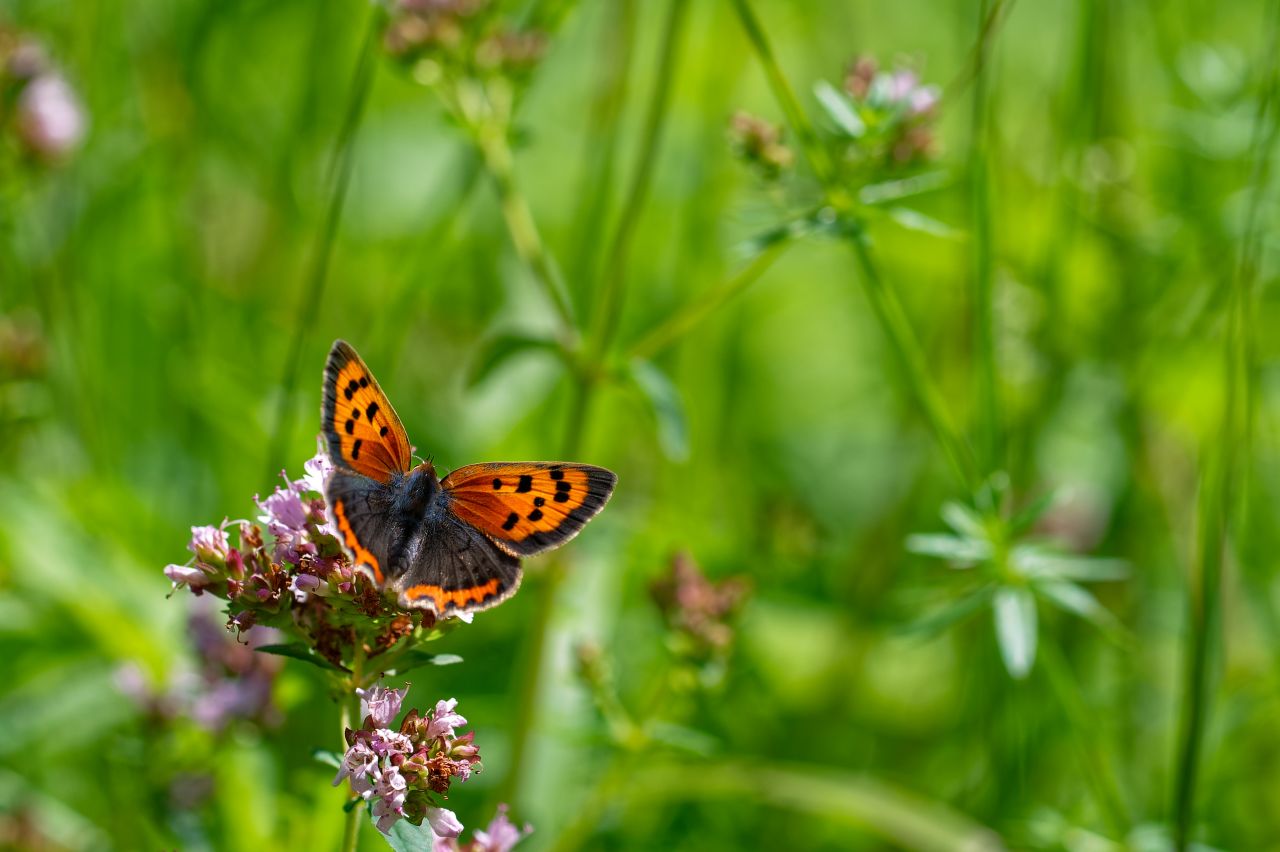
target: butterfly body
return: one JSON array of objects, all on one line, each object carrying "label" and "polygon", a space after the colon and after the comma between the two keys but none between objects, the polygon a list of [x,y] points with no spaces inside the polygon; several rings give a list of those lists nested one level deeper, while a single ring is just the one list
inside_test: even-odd
[{"label": "butterfly body", "polygon": [[326,369],[322,418],[328,451],[335,468],[326,485],[326,501],[340,540],[354,564],[366,570],[380,586],[396,593],[401,607],[425,608],[442,615],[486,609],[512,596],[521,579],[520,558],[554,548],[573,537],[607,502],[617,477],[603,468],[573,463],[486,463],[459,468],[440,481],[430,461],[410,468],[411,449],[401,423],[370,372],[350,346],[338,340],[331,351]]}]

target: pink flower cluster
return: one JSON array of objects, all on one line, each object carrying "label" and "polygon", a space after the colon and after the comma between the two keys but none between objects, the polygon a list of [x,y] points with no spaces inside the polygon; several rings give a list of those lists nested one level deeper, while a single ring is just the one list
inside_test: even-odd
[{"label": "pink flower cluster", "polygon": [[345,731],[348,745],[333,785],[348,779],[353,793],[370,802],[378,829],[386,833],[402,818],[419,826],[425,819],[438,838],[457,838],[463,827],[453,812],[435,802],[437,797],[445,799],[454,778],[463,783],[481,768],[479,751],[474,742],[474,732],[459,736],[455,730],[467,724],[466,719],[456,712],[457,699],[439,700],[434,709],[423,715],[413,708],[395,730],[392,726],[409,687],[399,690],[378,687],[357,691],[361,698],[362,727]]},{"label": "pink flower cluster", "polygon": [[366,574],[353,568],[326,513],[322,488],[332,466],[323,448],[304,465],[305,476],[292,481],[282,472],[285,482],[265,498],[254,497],[259,510],[256,521],[225,521],[219,526],[194,526],[188,548],[194,556],[187,564],[170,564],[163,570],[176,588],[185,587],[198,596],[207,593],[228,601],[229,626],[242,631],[256,624],[301,629],[316,652],[338,666],[358,640],[373,652],[390,647],[420,624],[430,627],[435,621],[429,613],[406,613],[384,598]]},{"label": "pink flower cluster", "polygon": [[869,130],[860,141],[862,148],[871,148],[894,164],[905,165],[929,158],[934,153],[935,145],[932,126],[941,97],[941,91],[936,85],[923,85],[916,71],[903,67],[883,70],[872,56],[859,56],[851,65],[844,78],[844,94],[849,97],[855,110]]},{"label": "pink flower cluster", "polygon": [[[78,147],[85,133],[87,121],[85,112],[79,97],[60,69],[51,62],[40,43],[30,37],[0,28],[0,94],[3,100],[13,104],[14,118],[11,124],[23,148],[35,158],[45,161],[59,161]],[[0,119],[4,119],[3,107],[0,103]],[[0,126],[10,123],[0,120]]]},{"label": "pink flower cluster", "polygon": [[533,830],[527,823],[523,828],[517,828],[507,817],[507,805],[500,804],[495,815],[485,830],[475,830],[473,838],[469,843],[459,844],[456,838],[435,835],[432,848],[438,852],[507,852]]}]

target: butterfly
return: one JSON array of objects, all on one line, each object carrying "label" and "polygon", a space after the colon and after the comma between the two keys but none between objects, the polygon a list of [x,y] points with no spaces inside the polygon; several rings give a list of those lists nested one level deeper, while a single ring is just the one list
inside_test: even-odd
[{"label": "butterfly", "polygon": [[380,589],[394,591],[401,608],[422,608],[441,616],[484,610],[514,595],[521,581],[521,558],[551,550],[570,540],[602,509],[614,490],[617,475],[607,469],[579,463],[519,462],[482,463],[460,467],[439,480],[430,460],[413,467],[411,446],[402,423],[368,367],[350,345],[338,339],[330,351],[324,372],[322,426],[328,454],[334,466],[324,487],[331,520],[352,563],[367,570]]}]

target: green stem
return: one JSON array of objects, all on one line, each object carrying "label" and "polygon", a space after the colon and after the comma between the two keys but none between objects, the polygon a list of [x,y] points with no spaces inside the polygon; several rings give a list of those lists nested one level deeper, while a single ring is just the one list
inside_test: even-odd
[{"label": "green stem", "polygon": [[[341,703],[340,719],[342,728],[342,746],[339,750],[339,755],[346,751],[346,731],[353,726],[353,718],[358,715],[359,699],[354,690],[364,687],[362,680],[364,656],[363,648],[358,645],[354,650],[350,677],[348,681],[346,692]],[[355,852],[358,842],[360,818],[364,808],[357,806],[347,810],[344,827],[342,852]]]},{"label": "green stem", "polygon": [[354,143],[374,77],[375,55],[382,14],[379,6],[371,8],[367,29],[352,78],[348,103],[334,149],[330,177],[331,189],[320,236],[303,289],[282,376],[274,429],[267,460],[267,478],[274,478],[286,454],[294,423],[293,395],[297,382],[306,334],[314,328],[327,279],[328,270],[352,171]]},{"label": "green stem", "polygon": [[[988,169],[990,137],[988,87],[989,63],[983,62],[974,82],[972,113],[972,140],[970,148],[970,181],[973,230],[973,278],[976,361],[977,428],[980,470],[990,472],[1000,467],[1000,410],[995,346],[993,290],[994,278],[992,222],[990,206]],[[978,0],[979,28],[988,17],[987,0]],[[980,28],[979,44],[986,42]]]},{"label": "green stem", "polygon": [[620,118],[626,104],[631,65],[636,41],[637,0],[620,0],[606,5],[608,13],[599,37],[600,55],[597,61],[599,72],[584,149],[581,156],[583,167],[577,186],[581,201],[575,216],[575,252],[569,266],[570,277],[580,304],[589,305],[586,283],[591,280],[600,247],[604,242],[610,201],[613,197],[622,129]]},{"label": "green stem", "polygon": [[942,99],[944,105],[949,103],[960,94],[967,85],[982,75],[989,57],[989,49],[1000,27],[1007,18],[1015,0],[996,0],[980,19],[979,35],[971,50],[969,59],[961,70],[945,87]]},{"label": "green stem", "polygon": [[797,138],[798,143],[819,180],[829,191],[834,187],[837,176],[836,171],[827,151],[822,145],[812,125],[809,121],[776,58],[765,31],[750,4],[749,0],[732,0],[742,26],[755,51],[768,79],[771,88]]},{"label": "green stem", "polygon": [[1189,597],[1189,627],[1187,634],[1185,687],[1172,815],[1175,849],[1186,850],[1190,845],[1195,813],[1195,800],[1204,734],[1211,702],[1209,676],[1210,660],[1220,640],[1222,573],[1233,513],[1242,497],[1241,459],[1247,457],[1252,435],[1251,412],[1253,405],[1252,362],[1252,304],[1261,248],[1260,215],[1263,192],[1267,184],[1269,159],[1280,130],[1277,118],[1277,94],[1280,90],[1280,66],[1274,59],[1280,39],[1280,2],[1272,2],[1268,49],[1263,54],[1270,64],[1254,121],[1250,183],[1252,190],[1243,236],[1229,290],[1223,357],[1225,399],[1218,433],[1205,451],[1208,460],[1203,471],[1197,523],[1199,544]]},{"label": "green stem", "polygon": [[591,354],[594,360],[603,360],[616,333],[623,305],[628,280],[627,263],[629,248],[646,201],[669,108],[672,83],[678,67],[680,38],[687,15],[688,0],[671,0],[665,26],[658,66],[658,74],[648,105],[639,156],[604,267],[601,298],[593,317]]},{"label": "green stem", "polygon": [[565,285],[557,267],[546,248],[526,198],[517,186],[514,173],[513,156],[504,128],[481,127],[473,128],[476,143],[482,155],[485,166],[493,180],[503,216],[517,254],[526,267],[530,270],[556,311],[562,326],[562,342],[569,346],[574,345],[574,316]]},{"label": "green stem", "polygon": [[862,278],[874,311],[893,347],[914,396],[936,440],[942,448],[958,478],[972,492],[976,492],[981,484],[969,450],[951,420],[940,392],[930,376],[926,357],[913,332],[904,309],[894,290],[882,279],[870,251],[865,234],[859,230],[849,238],[863,274]]},{"label": "green stem", "polygon": [[[850,237],[875,314],[899,358],[913,393],[933,433],[960,480],[971,491],[976,491],[980,482],[970,451],[953,424],[941,394],[931,377],[925,356],[912,330],[906,314],[894,290],[883,281],[872,258],[865,233],[859,226]],[[838,176],[827,153],[810,124],[775,57],[765,32],[755,15],[748,0],[732,0],[743,27],[754,48],[786,117],[823,188],[828,202],[840,213],[849,213],[855,209],[853,197],[838,181]]]},{"label": "green stem", "polygon": [[1079,749],[1084,766],[1084,773],[1093,787],[1095,799],[1114,837],[1123,838],[1127,836],[1131,822],[1129,811],[1106,751],[1099,744],[1097,725],[1093,720],[1066,661],[1056,646],[1050,642],[1041,642],[1039,658],[1056,698],[1066,717],[1068,725]]},{"label": "green stem", "polygon": [[[565,458],[577,456],[583,443],[594,395],[605,373],[603,368],[620,316],[625,294],[626,260],[631,237],[639,220],[652,178],[678,59],[678,47],[688,0],[672,0],[660,49],[660,71],[649,102],[641,150],[606,263],[604,289],[592,326],[593,332],[574,373],[573,397],[564,444]],[[526,650],[524,673],[513,731],[511,764],[503,785],[506,799],[516,798],[522,786],[533,732],[536,727],[540,708],[541,687],[558,591],[569,569],[561,559],[549,564],[542,585],[534,628]]]},{"label": "green stem", "polygon": [[743,292],[764,274],[792,243],[791,239],[782,239],[771,244],[758,254],[742,269],[718,286],[711,289],[700,298],[684,306],[653,328],[628,350],[628,359],[650,359],[681,338],[731,300]]}]

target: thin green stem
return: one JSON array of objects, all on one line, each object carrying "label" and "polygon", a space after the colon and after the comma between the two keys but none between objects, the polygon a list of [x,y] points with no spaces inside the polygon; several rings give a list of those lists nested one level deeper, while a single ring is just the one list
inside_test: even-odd
[{"label": "thin green stem", "polygon": [[[627,252],[652,180],[678,62],[678,48],[689,0],[671,0],[659,55],[659,76],[650,97],[639,157],[606,262],[604,287],[583,356],[579,358],[574,374],[573,397],[565,434],[564,457],[577,456],[584,440],[593,397],[605,373],[603,369],[621,313],[625,292]],[[558,559],[549,565],[542,584],[535,624],[525,655],[524,675],[512,737],[512,758],[503,788],[507,798],[513,798],[522,786],[532,738],[540,710],[542,680],[556,600],[569,566]]]},{"label": "thin green stem", "polygon": [[1204,734],[1211,703],[1209,676],[1211,658],[1220,642],[1222,570],[1234,512],[1243,500],[1241,462],[1248,455],[1252,432],[1249,414],[1252,409],[1252,306],[1261,242],[1259,228],[1262,199],[1268,180],[1268,163],[1280,130],[1277,114],[1277,94],[1280,90],[1280,67],[1275,58],[1280,38],[1280,2],[1271,3],[1268,46],[1264,54],[1270,64],[1254,121],[1250,183],[1252,190],[1245,227],[1228,295],[1223,361],[1225,397],[1219,431],[1207,447],[1198,510],[1197,562],[1190,586],[1183,713],[1172,808],[1174,843],[1178,850],[1188,850],[1194,825],[1196,790],[1199,776]]},{"label": "thin green stem", "polygon": [[970,451],[953,424],[941,394],[930,375],[926,357],[912,330],[904,309],[894,290],[883,280],[872,256],[864,232],[858,231],[849,237],[860,267],[865,288],[874,311],[894,349],[912,392],[934,436],[961,482],[972,492],[976,492],[981,484]]},{"label": "thin green stem", "polygon": [[574,313],[558,268],[546,248],[526,198],[517,186],[514,173],[513,157],[505,128],[482,127],[474,129],[476,143],[482,155],[485,166],[494,182],[504,220],[518,256],[534,277],[556,311],[562,326],[563,343],[570,346],[574,345],[575,327]]},{"label": "thin green stem", "polygon": [[1011,11],[1015,0],[996,0],[980,19],[979,35],[970,52],[969,60],[962,69],[945,87],[942,100],[945,105],[961,94],[967,85],[981,77],[989,58],[989,49],[997,33]]},{"label": "thin green stem", "polygon": [[687,304],[655,326],[628,350],[628,359],[650,359],[680,339],[730,301],[742,293],[761,277],[792,244],[791,239],[781,239],[771,244],[759,253],[743,268],[719,285],[710,289],[702,297]]},{"label": "thin green stem", "polygon": [[569,276],[580,304],[590,306],[587,284],[591,279],[601,245],[604,241],[610,201],[613,196],[622,127],[620,118],[627,100],[632,59],[637,38],[637,0],[621,0],[606,5],[607,14],[599,40],[601,53],[597,61],[599,72],[582,158],[583,168],[578,184],[581,201],[576,216],[575,252],[569,263]]},{"label": "thin green stem", "polygon": [[[849,237],[863,275],[863,281],[878,320],[900,360],[913,393],[933,433],[960,480],[971,491],[976,491],[980,482],[970,451],[952,421],[940,392],[930,374],[927,361],[896,293],[881,277],[876,266],[864,231],[858,226]],[[855,208],[853,197],[841,184],[827,152],[816,135],[776,59],[764,30],[755,15],[748,0],[732,0],[743,27],[769,79],[771,87],[806,156],[823,187],[828,203],[840,213],[851,213]]]},{"label": "thin green stem", "polygon": [[[364,656],[363,648],[357,645],[353,653],[351,673],[341,705],[340,719],[341,723],[342,742],[339,754],[346,750],[346,731],[353,726],[353,720],[359,713],[359,699],[354,690],[364,687],[362,679]],[[361,815],[364,810],[357,805],[347,811],[344,826],[342,852],[354,852],[357,848]]]},{"label": "thin green stem", "polygon": [[334,149],[330,175],[331,188],[320,235],[303,288],[281,379],[275,426],[267,461],[267,478],[273,478],[286,454],[294,423],[293,395],[297,382],[306,334],[313,330],[323,296],[333,249],[351,176],[355,141],[376,70],[375,56],[382,11],[375,5],[370,12],[369,21],[352,79],[347,106]]},{"label": "thin green stem", "polygon": [[1065,714],[1070,731],[1079,749],[1085,775],[1093,789],[1095,800],[1113,835],[1120,838],[1127,836],[1131,825],[1130,811],[1124,799],[1113,767],[1106,751],[1099,742],[1096,723],[1091,720],[1091,714],[1082,697],[1076,680],[1062,654],[1052,642],[1041,642],[1039,658],[1058,703]]},{"label": "thin green stem", "polygon": [[638,159],[607,257],[602,277],[602,293],[593,318],[590,353],[593,360],[602,360],[607,354],[617,329],[626,294],[629,249],[646,202],[669,109],[672,86],[679,63],[679,47],[688,6],[687,0],[671,0],[664,30],[658,66],[658,75],[648,104]]},{"label": "thin green stem", "polygon": [[750,4],[749,0],[732,0],[742,26],[755,51],[768,79],[771,88],[797,138],[798,143],[819,180],[829,191],[834,187],[837,175],[833,164],[790,85],[776,58],[766,33]]},{"label": "thin green stem", "polygon": [[[974,328],[976,349],[977,441],[980,471],[990,472],[1000,467],[1000,409],[995,345],[993,296],[994,284],[993,242],[988,170],[990,135],[988,86],[989,62],[983,62],[974,82],[972,110],[972,139],[970,149],[970,188],[972,221]],[[988,0],[978,0],[979,44],[984,43],[982,27],[988,16]]]}]

